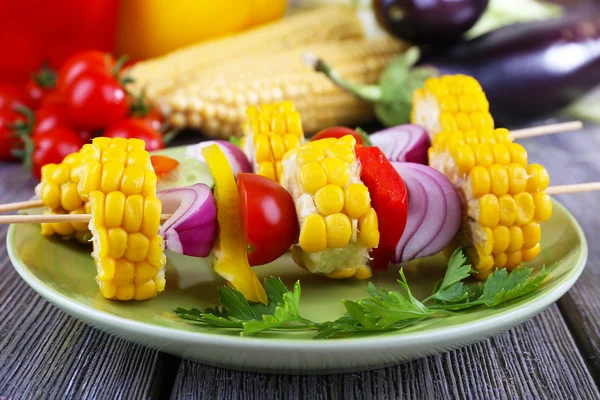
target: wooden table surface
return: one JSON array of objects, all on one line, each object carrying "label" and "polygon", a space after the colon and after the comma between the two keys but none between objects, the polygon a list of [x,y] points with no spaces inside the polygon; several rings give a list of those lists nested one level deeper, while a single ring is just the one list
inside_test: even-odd
[{"label": "wooden table surface", "polygon": [[[598,384],[600,380],[600,248],[594,243],[600,233],[600,192],[558,196],[559,200],[575,215],[583,227],[590,245],[588,263],[579,281],[560,301],[526,323],[490,339],[457,350],[383,369],[353,374],[321,376],[280,376],[239,372],[205,366],[139,346],[89,327],[47,303],[21,280],[8,259],[5,242],[6,226],[0,226],[0,399],[42,398],[111,399],[129,398],[278,399],[298,398],[315,399],[423,398],[430,399],[600,399]],[[531,161],[545,164],[554,184],[600,181],[600,127],[588,127],[582,132],[532,139],[522,142],[528,150]],[[0,164],[0,203],[24,200],[31,196],[35,182],[16,165]],[[198,138],[185,136],[178,141],[184,143]]]}]

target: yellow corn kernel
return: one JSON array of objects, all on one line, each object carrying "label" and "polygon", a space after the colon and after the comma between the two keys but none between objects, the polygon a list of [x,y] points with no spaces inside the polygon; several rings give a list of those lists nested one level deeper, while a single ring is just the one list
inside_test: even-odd
[{"label": "yellow corn kernel", "polygon": [[491,194],[487,194],[479,198],[479,214],[478,221],[482,226],[492,228],[499,224],[500,218],[500,206],[499,199],[495,196]]},{"label": "yellow corn kernel", "polygon": [[158,273],[159,268],[146,261],[142,261],[135,264],[135,283],[141,283],[151,279],[155,278]]},{"label": "yellow corn kernel", "polygon": [[375,210],[371,208],[367,213],[358,219],[358,223],[359,239],[364,246],[368,248],[373,248],[378,246],[380,238],[380,235],[378,227],[378,219]]},{"label": "yellow corn kernel", "polygon": [[529,249],[533,247],[540,242],[541,238],[541,229],[540,225],[536,222],[529,222],[521,227],[523,232],[523,240],[524,238],[523,246],[525,249]]},{"label": "yellow corn kernel", "polygon": [[163,291],[164,291],[166,284],[166,280],[164,276],[165,275],[161,276],[158,276],[154,279],[155,287],[156,292],[159,293]]},{"label": "yellow corn kernel", "polygon": [[264,176],[274,181],[276,177],[275,168],[272,162],[268,161],[264,161],[259,164],[257,169],[257,173],[262,176]]},{"label": "yellow corn kernel", "polygon": [[115,296],[116,300],[127,301],[133,299],[135,294],[135,285],[132,283],[128,284],[122,285],[121,286],[117,286],[117,290]]},{"label": "yellow corn kernel", "polygon": [[324,150],[327,157],[337,158],[349,165],[354,162],[355,156],[353,147],[345,145],[339,144],[334,144]]},{"label": "yellow corn kernel", "polygon": [[491,180],[491,193],[497,196],[500,196],[508,193],[509,187],[509,179],[507,170],[503,166],[498,164],[494,164],[489,168],[489,172]]},{"label": "yellow corn kernel", "polygon": [[127,139],[118,137],[119,138],[113,138],[108,146],[110,151],[110,148],[116,148],[126,150],[130,149],[129,148],[129,144]]},{"label": "yellow corn kernel", "polygon": [[140,229],[142,224],[142,220],[144,213],[144,199],[142,195],[133,195],[127,197],[124,208],[123,227],[127,232],[132,233],[138,232]]},{"label": "yellow corn kernel", "polygon": [[534,260],[539,254],[541,250],[541,246],[539,243],[537,244],[531,248],[522,250],[522,261],[524,262],[528,262]]},{"label": "yellow corn kernel", "polygon": [[355,268],[353,267],[345,267],[343,268],[339,268],[330,273],[325,276],[330,279],[345,279],[354,276],[355,272]]},{"label": "yellow corn kernel", "polygon": [[458,126],[455,119],[453,115],[455,115],[447,112],[442,112],[439,120],[441,127],[443,131],[454,131],[458,129]]},{"label": "yellow corn kernel", "polygon": [[366,186],[363,183],[349,184],[345,189],[345,202],[344,209],[347,215],[351,218],[360,218],[370,211],[371,201],[369,192]]},{"label": "yellow corn kernel", "polygon": [[320,188],[324,187],[327,183],[327,176],[325,171],[321,164],[314,162],[303,165],[300,169],[299,176],[300,182],[305,192],[311,194],[315,194]]},{"label": "yellow corn kernel", "polygon": [[496,144],[491,145],[491,149],[493,154],[495,164],[506,165],[510,164],[511,160],[511,156],[509,151],[505,144],[496,143]]},{"label": "yellow corn kernel", "polygon": [[344,207],[344,192],[340,186],[328,184],[317,191],[314,197],[316,207],[320,214],[324,216],[339,213]]},{"label": "yellow corn kernel", "polygon": [[[80,222],[78,223],[70,223],[77,232],[88,232],[88,223],[84,222]],[[85,214],[87,213],[84,207],[81,207],[77,209],[69,212],[69,214],[74,215],[80,215]]]},{"label": "yellow corn kernel", "polygon": [[447,112],[451,114],[455,114],[458,110],[458,104],[456,100],[455,96],[449,95],[444,95],[446,96],[441,96],[438,100],[438,104],[442,112]]},{"label": "yellow corn kernel", "polygon": [[148,299],[154,297],[158,292],[158,288],[153,280],[149,280],[143,283],[134,283],[135,288],[135,292],[134,299],[139,301]]},{"label": "yellow corn kernel", "polygon": [[310,214],[305,220],[301,228],[299,238],[299,244],[302,249],[307,252],[319,252],[325,250],[327,246],[327,237],[326,224],[324,218],[317,214]]},{"label": "yellow corn kernel", "polygon": [[82,171],[86,171],[82,175],[80,181],[78,185],[80,196],[86,199],[90,192],[100,189],[102,171],[102,167],[98,161],[89,161],[82,166]]},{"label": "yellow corn kernel", "polygon": [[276,135],[271,135],[270,138],[271,149],[273,156],[275,160],[281,160],[286,150],[285,147],[282,136]]},{"label": "yellow corn kernel", "polygon": [[499,197],[500,213],[500,224],[508,227],[513,225],[516,219],[517,211],[517,207],[515,201],[511,195],[506,194]]},{"label": "yellow corn kernel", "polygon": [[460,171],[466,173],[470,171],[475,165],[475,155],[471,146],[467,145],[458,145],[451,150],[452,156]]},{"label": "yellow corn kernel", "polygon": [[550,197],[547,193],[543,192],[539,192],[534,194],[533,193],[533,198],[535,206],[535,213],[534,217],[536,221],[543,222],[547,221],[551,217],[552,211],[552,201]]},{"label": "yellow corn kernel", "polygon": [[297,136],[292,134],[285,134],[283,137],[284,145],[286,149],[286,150],[290,150],[299,146],[299,140]]},{"label": "yellow corn kernel", "polygon": [[108,256],[113,258],[118,259],[124,256],[126,250],[128,238],[128,233],[122,228],[119,227],[115,228],[108,229],[108,237],[109,245]]},{"label": "yellow corn kernel", "polygon": [[124,165],[119,163],[113,162],[107,162],[104,166],[102,170],[100,185],[100,190],[106,193],[118,190],[120,184],[124,169],[125,169]]},{"label": "yellow corn kernel", "polygon": [[519,144],[515,143],[509,143],[508,147],[511,157],[511,162],[518,164],[526,168],[528,159],[527,153],[523,146]]},{"label": "yellow corn kernel", "polygon": [[468,114],[467,114],[463,112],[458,112],[455,116],[456,123],[459,130],[464,131],[466,131],[472,129],[471,121]]},{"label": "yellow corn kernel", "polygon": [[480,254],[479,259],[475,267],[475,268],[479,273],[476,277],[482,279],[482,275],[492,271],[494,266],[494,257],[491,255],[486,255]]},{"label": "yellow corn kernel", "polygon": [[[512,143],[512,137],[510,133],[507,129],[503,128],[498,128],[494,130],[494,132],[496,136],[497,143],[500,143],[508,145],[508,144]],[[510,153],[510,149],[509,147],[509,151]]]},{"label": "yellow corn kernel", "polygon": [[356,139],[351,135],[346,135],[336,140],[337,144],[353,148],[356,146]]},{"label": "yellow corn kernel", "polygon": [[150,240],[140,232],[128,234],[127,247],[125,254],[125,258],[133,262],[139,262],[144,260],[148,255],[150,244]]},{"label": "yellow corn kernel", "polygon": [[270,131],[270,125],[269,120],[270,116],[269,116],[267,111],[265,110],[261,110],[261,114],[263,114],[259,117],[258,124],[258,134],[264,136],[265,136],[269,135]]},{"label": "yellow corn kernel", "polygon": [[282,162],[279,160],[275,162],[275,169],[276,179],[278,182],[280,181],[282,176],[283,176],[284,168]]},{"label": "yellow corn kernel", "polygon": [[52,209],[56,209],[60,208],[61,192],[60,187],[56,183],[48,182],[43,182],[41,189],[41,199],[45,206]]},{"label": "yellow corn kernel", "polygon": [[494,242],[494,238],[493,234],[492,229],[488,228],[483,228],[483,233],[485,237],[485,239],[480,243],[476,246],[478,251],[480,255],[487,255],[485,256],[492,254],[493,250]]},{"label": "yellow corn kernel", "polygon": [[68,165],[64,164],[59,164],[54,169],[50,177],[50,180],[55,183],[59,185],[60,185],[69,181],[70,177],[70,169]]},{"label": "yellow corn kernel", "polygon": [[535,213],[535,204],[533,199],[532,194],[525,192],[514,195],[514,200],[516,204],[517,210],[515,222],[518,225],[524,225],[532,221],[534,217]]},{"label": "yellow corn kernel", "polygon": [[105,214],[105,195],[100,191],[94,191],[90,193],[89,198],[90,212],[92,215],[92,223],[97,227],[105,227],[105,222],[104,218]]},{"label": "yellow corn kernel", "polygon": [[156,192],[156,187],[158,179],[155,172],[149,169],[144,171],[144,183],[142,191],[142,195],[145,197],[154,195]]},{"label": "yellow corn kernel", "polygon": [[271,161],[273,158],[271,151],[269,137],[267,134],[254,134],[255,148],[255,154],[256,162],[259,163],[269,161]]},{"label": "yellow corn kernel", "polygon": [[41,234],[44,236],[51,236],[55,234],[55,232],[53,228],[51,223],[42,223],[41,226]]},{"label": "yellow corn kernel", "polygon": [[340,213],[335,213],[337,214],[328,215],[325,219],[327,239],[327,248],[342,248],[350,241],[352,234],[352,229],[350,220],[347,215]]},{"label": "yellow corn kernel", "polygon": [[509,228],[510,232],[510,242],[508,247],[507,252],[511,253],[522,249],[524,241],[524,237],[523,232],[521,228],[517,226],[512,226]]},{"label": "yellow corn kernel", "polygon": [[101,161],[102,165],[104,165],[109,162],[120,164],[126,164],[128,154],[125,149],[116,147],[111,147],[106,149],[102,153]]},{"label": "yellow corn kernel", "polygon": [[127,196],[141,193],[143,188],[145,175],[144,171],[141,167],[136,165],[132,165],[125,168],[122,178],[121,183],[120,189],[126,197]]},{"label": "yellow corn kernel", "polygon": [[480,143],[486,145],[488,145],[490,150],[492,152],[492,156],[494,154],[493,149],[493,145],[497,144],[496,143],[496,137],[493,131],[486,129],[481,129],[479,132],[480,139]]},{"label": "yellow corn kernel", "polygon": [[471,94],[467,93],[463,94],[458,97],[458,101],[459,107],[462,112],[469,113],[475,112],[477,109],[477,101],[476,97]]},{"label": "yellow corn kernel", "polygon": [[527,172],[523,166],[515,163],[510,163],[507,168],[507,171],[509,179],[509,193],[513,195],[525,191],[527,184]]},{"label": "yellow corn kernel", "polygon": [[498,268],[503,268],[506,266],[507,260],[508,258],[506,253],[500,253],[494,255],[494,263],[497,269]]},{"label": "yellow corn kernel", "polygon": [[61,190],[61,207],[67,211],[72,211],[77,209],[81,207],[83,203],[79,196],[77,186],[75,183],[69,182],[70,183],[63,184]]},{"label": "yellow corn kernel", "polygon": [[465,134],[459,131],[455,131],[457,132],[452,132],[448,134],[443,144],[446,147],[451,148],[457,145],[461,144],[465,144]]},{"label": "yellow corn kernel", "polygon": [[148,237],[152,237],[158,234],[160,223],[162,209],[162,205],[159,199],[155,196],[147,196],[144,201],[144,216],[142,220],[141,232]]},{"label": "yellow corn kernel", "polygon": [[286,133],[286,121],[284,117],[281,113],[277,113],[272,116],[271,123],[271,132],[277,136],[282,135]]},{"label": "yellow corn kernel", "polygon": [[164,244],[162,238],[159,236],[155,236],[151,239],[147,259],[148,262],[157,267],[162,268],[166,261],[166,257],[164,253]]},{"label": "yellow corn kernel", "polygon": [[112,281],[115,275],[116,267],[116,261],[112,258],[104,258],[97,260],[97,279],[101,282],[108,282]]},{"label": "yellow corn kernel", "polygon": [[146,169],[150,168],[151,164],[150,159],[150,154],[146,151],[142,149],[134,149],[136,150],[131,150],[128,154],[126,166],[131,166],[135,165],[141,167],[142,169]]},{"label": "yellow corn kernel", "polygon": [[145,141],[140,139],[133,138],[127,140],[127,150],[130,151],[140,149],[144,150],[145,148]]},{"label": "yellow corn kernel", "polygon": [[315,147],[303,147],[298,151],[296,160],[299,167],[309,163],[322,161],[325,157],[322,149]]},{"label": "yellow corn kernel", "polygon": [[74,233],[74,229],[70,223],[53,223],[52,226],[57,235],[64,236],[72,235]]},{"label": "yellow corn kernel", "polygon": [[493,155],[489,145],[481,144],[477,144],[472,146],[475,157],[476,164],[487,168],[491,166],[494,162]]},{"label": "yellow corn kernel", "polygon": [[100,287],[100,291],[103,297],[107,299],[110,299],[115,298],[117,291],[117,286],[112,283],[108,282],[101,282],[99,286]]},{"label": "yellow corn kernel", "polygon": [[50,181],[53,171],[56,169],[57,165],[53,163],[52,163],[42,166],[41,171],[41,182],[45,182]]},{"label": "yellow corn kernel", "polygon": [[493,253],[496,254],[504,253],[508,247],[510,243],[510,229],[503,225],[499,225],[493,228]]},{"label": "yellow corn kernel", "polygon": [[487,116],[485,112],[474,112],[470,114],[471,124],[471,126],[475,129],[488,129],[493,127],[494,126],[489,126],[489,119],[485,117]]},{"label": "yellow corn kernel", "polygon": [[323,138],[325,139],[313,140],[315,141],[310,141],[303,145],[304,148],[312,147],[317,148],[324,150],[333,144],[336,143],[337,139],[335,138]]},{"label": "yellow corn kernel", "polygon": [[368,279],[372,277],[372,271],[370,267],[364,265],[360,265],[355,268],[355,277],[360,280],[364,280]]},{"label": "yellow corn kernel", "polygon": [[136,272],[135,265],[133,262],[123,259],[117,259],[115,262],[115,275],[113,279],[113,283],[117,285],[124,285],[129,284],[134,282],[135,272]]},{"label": "yellow corn kernel", "polygon": [[302,123],[300,115],[297,111],[293,111],[288,113],[286,122],[287,128],[287,132],[297,135],[298,137],[302,137],[304,133],[302,127]]},{"label": "yellow corn kernel", "polygon": [[488,169],[482,166],[478,165],[473,168],[469,173],[469,180],[472,194],[476,199],[486,194],[490,193],[491,187],[491,178]]},{"label": "yellow corn kernel", "polygon": [[322,166],[325,172],[327,179],[328,183],[340,186],[341,187],[345,186],[348,182],[350,175],[350,170],[348,166],[345,162],[338,158],[327,158],[321,162],[321,166]]},{"label": "yellow corn kernel", "polygon": [[507,253],[507,261],[505,267],[510,271],[511,271],[520,265],[522,261],[522,251],[516,251],[511,253]]},{"label": "yellow corn kernel", "polygon": [[531,164],[527,166],[528,181],[527,182],[527,192],[534,193],[544,191],[549,185],[549,177],[548,173],[544,167],[538,164]]},{"label": "yellow corn kernel", "polygon": [[485,117],[485,127],[488,128],[493,129],[494,125],[493,126],[493,121],[489,113],[489,103],[484,93],[480,92],[475,95],[476,97],[477,108]]},{"label": "yellow corn kernel", "polygon": [[116,191],[108,193],[105,197],[105,216],[104,218],[106,227],[109,228],[120,227],[123,223],[124,214],[126,198],[125,194],[121,192]]},{"label": "yellow corn kernel", "polygon": [[95,258],[102,259],[108,256],[108,250],[110,245],[108,237],[108,233],[105,227],[100,228],[96,227],[96,233],[93,239],[94,240],[93,244],[94,250],[97,253]]}]

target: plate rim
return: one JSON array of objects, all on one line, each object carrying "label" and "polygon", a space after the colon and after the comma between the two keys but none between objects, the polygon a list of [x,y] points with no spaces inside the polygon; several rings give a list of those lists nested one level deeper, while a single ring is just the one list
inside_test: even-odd
[{"label": "plate rim", "polygon": [[535,297],[521,305],[497,314],[450,326],[434,328],[426,331],[412,332],[394,335],[379,336],[375,335],[353,338],[342,338],[331,340],[297,339],[289,338],[269,338],[257,336],[233,336],[197,331],[190,331],[133,320],[112,314],[72,300],[46,284],[33,274],[17,254],[15,243],[16,225],[12,224],[8,230],[6,242],[8,255],[14,268],[21,277],[34,291],[53,304],[76,318],[87,321],[103,330],[116,332],[125,330],[133,334],[138,334],[166,340],[179,340],[200,345],[211,345],[235,347],[251,346],[259,349],[270,350],[275,347],[279,350],[301,350],[306,351],[327,349],[329,352],[344,351],[359,345],[364,349],[377,350],[406,347],[414,345],[436,345],[454,341],[467,335],[482,337],[487,336],[492,331],[497,331],[507,327],[512,327],[535,315],[554,303],[574,285],[586,266],[588,255],[588,244],[582,228],[570,211],[553,198],[553,205],[559,207],[567,216],[573,226],[581,244],[581,251],[570,273],[565,274],[563,282],[543,296]]}]

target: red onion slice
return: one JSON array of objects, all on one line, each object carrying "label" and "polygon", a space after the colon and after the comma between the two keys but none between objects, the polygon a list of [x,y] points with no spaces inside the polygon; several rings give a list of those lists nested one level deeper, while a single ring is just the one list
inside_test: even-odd
[{"label": "red onion slice", "polygon": [[228,141],[218,140],[208,141],[199,143],[188,147],[185,154],[200,161],[205,162],[205,160],[202,154],[201,149],[216,143],[224,153],[236,177],[239,172],[252,172],[252,167],[247,157],[241,149]]},{"label": "red onion slice", "polygon": [[217,227],[216,217],[217,213],[216,203],[210,188],[204,184],[197,184],[190,186],[170,189],[156,194],[162,203],[163,213],[174,214],[161,226],[160,233],[165,240],[165,248],[176,253],[197,257],[205,257],[210,254]]},{"label": "red onion slice", "polygon": [[381,149],[389,160],[393,162],[410,162],[422,164],[427,164],[427,151],[430,146],[430,141],[427,131],[419,125],[406,124],[388,128],[370,135],[371,143]]}]

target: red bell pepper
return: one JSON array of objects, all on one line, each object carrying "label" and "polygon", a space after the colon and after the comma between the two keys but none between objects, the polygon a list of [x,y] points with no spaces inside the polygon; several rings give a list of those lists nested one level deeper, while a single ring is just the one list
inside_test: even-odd
[{"label": "red bell pepper", "polygon": [[386,270],[389,264],[394,257],[397,245],[404,231],[407,222],[408,196],[406,185],[396,170],[378,147],[369,147],[357,146],[356,155],[361,165],[361,179],[368,189],[371,197],[372,206],[377,214],[379,222],[380,239],[379,246],[371,251],[370,255],[373,259],[370,264],[372,270]]}]

